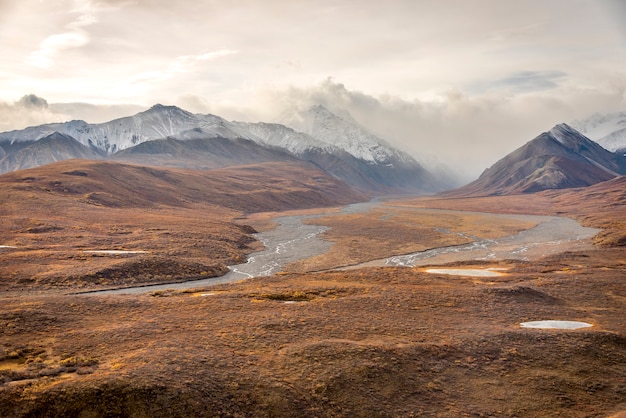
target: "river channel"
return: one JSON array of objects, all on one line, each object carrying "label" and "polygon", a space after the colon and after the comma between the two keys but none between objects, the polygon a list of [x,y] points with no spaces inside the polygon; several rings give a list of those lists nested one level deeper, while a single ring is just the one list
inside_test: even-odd
[{"label": "river channel", "polygon": [[[568,218],[549,216],[482,214],[494,217],[536,222],[538,226],[512,235],[496,239],[485,239],[459,234],[473,240],[467,244],[438,248],[411,254],[405,254],[348,267],[353,268],[384,265],[409,267],[419,265],[443,263],[453,261],[476,260],[522,259],[554,253],[587,245],[584,241],[598,233],[599,229],[583,227],[574,220]],[[329,215],[315,215],[287,216],[273,219],[277,225],[275,229],[255,234],[255,238],[264,243],[264,250],[249,255],[246,263],[230,266],[230,272],[221,277],[196,280],[178,283],[163,284],[83,293],[87,295],[122,294],[135,294],[167,289],[184,289],[233,282],[249,278],[274,274],[290,263],[325,253],[332,246],[331,242],[323,240],[319,236],[327,227],[302,223],[306,220]],[[338,214],[349,214],[365,212],[382,203],[372,201],[345,206]],[[471,212],[414,208],[415,213],[439,211],[443,214]]]}]

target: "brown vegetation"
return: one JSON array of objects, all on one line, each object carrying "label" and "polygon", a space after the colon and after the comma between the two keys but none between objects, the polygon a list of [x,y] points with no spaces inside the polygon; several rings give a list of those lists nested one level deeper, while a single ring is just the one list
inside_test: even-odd
[{"label": "brown vegetation", "polygon": [[411,199],[401,203],[410,207],[422,207],[477,211],[495,213],[539,214],[566,216],[576,219],[584,225],[604,229],[601,233],[596,236],[595,241],[601,247],[626,246],[626,175],[598,184],[583,188],[544,191],[536,194],[449,199],[441,198],[429,198]]},{"label": "brown vegetation", "polygon": [[[244,261],[246,255],[259,247],[252,237],[253,228],[236,221],[248,212],[293,209],[342,204],[367,198],[310,167],[294,164],[265,164],[207,171],[150,168],[109,162],[71,160],[42,167],[0,175],[0,214],[2,221],[0,244],[16,248],[0,248],[4,262],[0,265],[0,289],[39,289],[43,287],[72,287],[115,286],[159,282],[172,282],[224,274],[226,266]],[[83,252],[94,250],[119,250],[142,251],[146,253],[108,255]]]},{"label": "brown vegetation", "polygon": [[[161,292],[140,296],[34,296],[3,301],[2,323],[0,413],[4,416],[340,416],[484,416],[527,417],[563,415],[573,417],[600,416],[625,408],[626,345],[624,308],[626,259],[620,249],[601,253],[571,254],[535,263],[508,263],[509,275],[485,279],[431,275],[413,269],[391,268],[311,274],[280,275],[202,290]],[[547,318],[581,320],[593,323],[592,329],[569,331],[521,329],[519,322]]]},{"label": "brown vegetation", "polygon": [[[3,263],[0,267],[4,293],[0,294],[0,416],[98,417],[269,416],[405,416],[472,417],[606,416],[626,410],[626,250],[621,244],[624,231],[624,181],[616,180],[586,189],[493,198],[404,200],[365,214],[316,219],[334,227],[327,235],[350,253],[335,256],[337,264],[433,244],[443,236],[434,227],[485,237],[505,235],[529,225],[496,222],[488,216],[470,214],[447,217],[418,211],[414,207],[438,207],[502,213],[560,214],[575,217],[588,225],[608,227],[597,241],[612,247],[521,261],[456,263],[467,267],[508,269],[501,276],[485,278],[428,274],[421,268],[372,268],[312,273],[286,273],[202,289],[161,291],[135,296],[78,296],[45,289],[62,284],[66,293],[75,288],[148,281],[176,280],[179,275],[218,274],[222,263],[242,257],[254,248],[250,229],[237,221],[268,228],[268,216],[254,215],[243,221],[244,212],[275,203],[273,210],[292,209],[340,200],[340,188],[331,200],[314,199],[317,181],[294,183],[282,179],[267,200],[243,186],[230,195],[206,193],[203,201],[181,199],[194,183],[183,182],[157,198],[127,195],[129,206],[113,207],[122,192],[94,191],[110,194],[109,207],[88,202],[80,182],[60,184],[38,171],[23,171],[10,178],[2,176],[0,214],[9,221],[0,232],[0,244],[19,247],[2,249]],[[574,331],[522,329],[519,322],[544,319],[563,319],[590,322],[594,327]],[[269,187],[280,166],[255,167],[243,183]],[[88,165],[62,170],[75,178],[88,178],[106,167]],[[80,252],[85,249],[145,250],[149,253],[108,255]],[[209,174],[219,184],[231,171],[217,170]],[[297,180],[299,167],[284,168]],[[184,171],[167,171],[167,176],[182,176]],[[175,199],[152,204],[151,199]],[[234,202],[232,207],[220,206],[221,202]]]}]

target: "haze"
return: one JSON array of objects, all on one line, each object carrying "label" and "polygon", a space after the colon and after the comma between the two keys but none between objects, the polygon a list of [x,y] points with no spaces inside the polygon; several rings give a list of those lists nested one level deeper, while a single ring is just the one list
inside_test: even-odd
[{"label": "haze", "polygon": [[428,163],[442,162],[467,179],[473,178],[498,159],[555,124],[585,117],[592,113],[626,110],[626,5],[618,0],[503,1],[499,0],[454,1],[390,0],[385,2],[363,1],[253,1],[73,0],[0,0],[0,40],[4,51],[0,69],[0,131],[20,129],[30,125],[74,119],[101,122],[140,111],[155,103],[172,104],[197,113],[213,113],[232,120],[279,122],[287,111],[320,103],[335,111],[345,110],[371,131]]}]

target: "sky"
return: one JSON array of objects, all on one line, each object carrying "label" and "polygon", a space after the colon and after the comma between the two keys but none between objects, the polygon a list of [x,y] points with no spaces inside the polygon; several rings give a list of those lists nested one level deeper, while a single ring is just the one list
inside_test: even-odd
[{"label": "sky", "polygon": [[594,113],[626,111],[626,0],[353,0],[174,0],[0,0],[0,132],[43,123],[79,119],[95,123],[136,113],[157,103],[176,105],[195,113],[214,113],[229,120],[279,122],[287,114],[320,103],[335,111],[346,111],[369,130],[428,164],[442,163],[469,180],[502,157],[558,123],[584,118]]}]

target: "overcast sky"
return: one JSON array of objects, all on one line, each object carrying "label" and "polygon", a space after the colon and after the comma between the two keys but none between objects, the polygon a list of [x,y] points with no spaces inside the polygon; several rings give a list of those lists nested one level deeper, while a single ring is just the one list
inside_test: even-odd
[{"label": "overcast sky", "polygon": [[316,0],[0,0],[0,132],[35,124],[78,118],[97,123],[138,111],[157,103],[178,105],[193,112],[218,114],[228,119],[278,121],[285,112],[320,103],[332,108],[347,110],[365,126],[392,143],[426,160],[435,156],[469,178],[475,176],[498,159],[558,122],[568,122],[596,112],[626,111],[626,0],[348,0],[338,1]]}]

